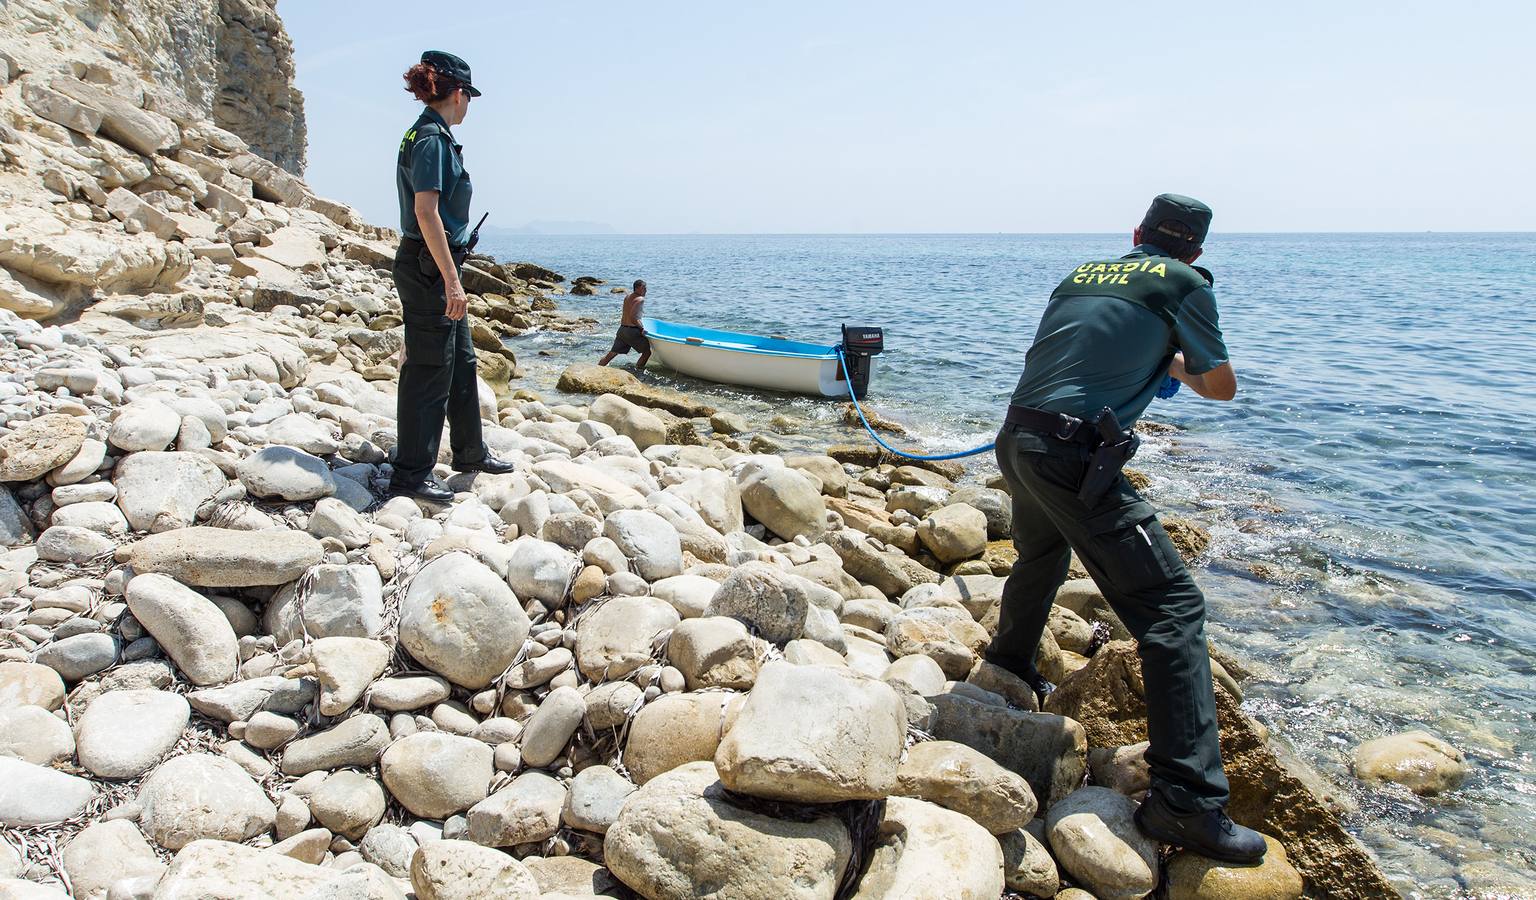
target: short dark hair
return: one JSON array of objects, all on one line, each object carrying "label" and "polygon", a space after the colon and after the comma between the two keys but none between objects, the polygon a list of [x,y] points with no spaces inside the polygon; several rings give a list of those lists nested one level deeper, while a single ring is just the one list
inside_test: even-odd
[{"label": "short dark hair", "polygon": [[633,284],[632,289],[637,291],[646,287],[646,281],[637,279]]},{"label": "short dark hair", "polygon": [[1194,231],[1185,223],[1176,219],[1164,219],[1149,228],[1143,226],[1141,237],[1143,243],[1154,245],[1178,258],[1189,257],[1202,248]]}]

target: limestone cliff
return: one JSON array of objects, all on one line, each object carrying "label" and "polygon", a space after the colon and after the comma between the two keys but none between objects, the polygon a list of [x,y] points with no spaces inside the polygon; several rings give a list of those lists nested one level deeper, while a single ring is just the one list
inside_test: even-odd
[{"label": "limestone cliff", "polygon": [[142,80],[142,106],[175,119],[191,117],[209,120],[243,139],[252,151],[294,174],[303,174],[306,136],[302,94],[293,86],[294,69],[292,44],[275,9],[276,0],[0,0],[0,51],[9,51],[25,67],[42,67],[37,54],[52,50],[53,63],[63,62],[86,82],[124,84]]}]

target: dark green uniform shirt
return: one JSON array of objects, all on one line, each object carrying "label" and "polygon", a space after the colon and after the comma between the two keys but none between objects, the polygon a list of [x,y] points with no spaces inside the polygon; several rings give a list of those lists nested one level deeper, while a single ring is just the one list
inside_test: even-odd
[{"label": "dark green uniform shirt", "polygon": [[1198,272],[1154,246],[1144,244],[1120,259],[1087,262],[1077,268],[1054,290],[1027,355],[1025,369],[1010,402],[1089,419],[1105,406],[1112,408],[1123,427],[1128,427],[1144,412],[1164,380],[1174,351],[1183,351],[1188,372],[1201,375],[1228,361],[1212,288]]},{"label": "dark green uniform shirt", "polygon": [[414,210],[414,194],[423,191],[440,191],[438,208],[450,245],[462,248],[468,241],[472,184],[463,164],[461,144],[456,143],[446,122],[435,110],[427,107],[402,139],[397,159],[397,186],[401,216],[401,230],[404,236],[418,240],[423,239]]}]

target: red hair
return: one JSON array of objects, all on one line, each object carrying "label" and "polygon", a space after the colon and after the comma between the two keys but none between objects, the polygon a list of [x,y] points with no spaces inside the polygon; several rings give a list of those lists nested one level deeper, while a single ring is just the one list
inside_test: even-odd
[{"label": "red hair", "polygon": [[405,89],[419,101],[425,104],[435,103],[445,98],[459,86],[457,81],[450,78],[428,64],[418,62],[404,73],[406,84]]}]

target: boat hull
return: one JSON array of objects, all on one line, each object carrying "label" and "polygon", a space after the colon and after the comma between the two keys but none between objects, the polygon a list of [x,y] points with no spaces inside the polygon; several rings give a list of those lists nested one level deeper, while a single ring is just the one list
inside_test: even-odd
[{"label": "boat hull", "polygon": [[688,326],[646,318],[643,323],[655,358],[677,372],[705,380],[785,392],[847,398],[849,387],[833,347]]}]

